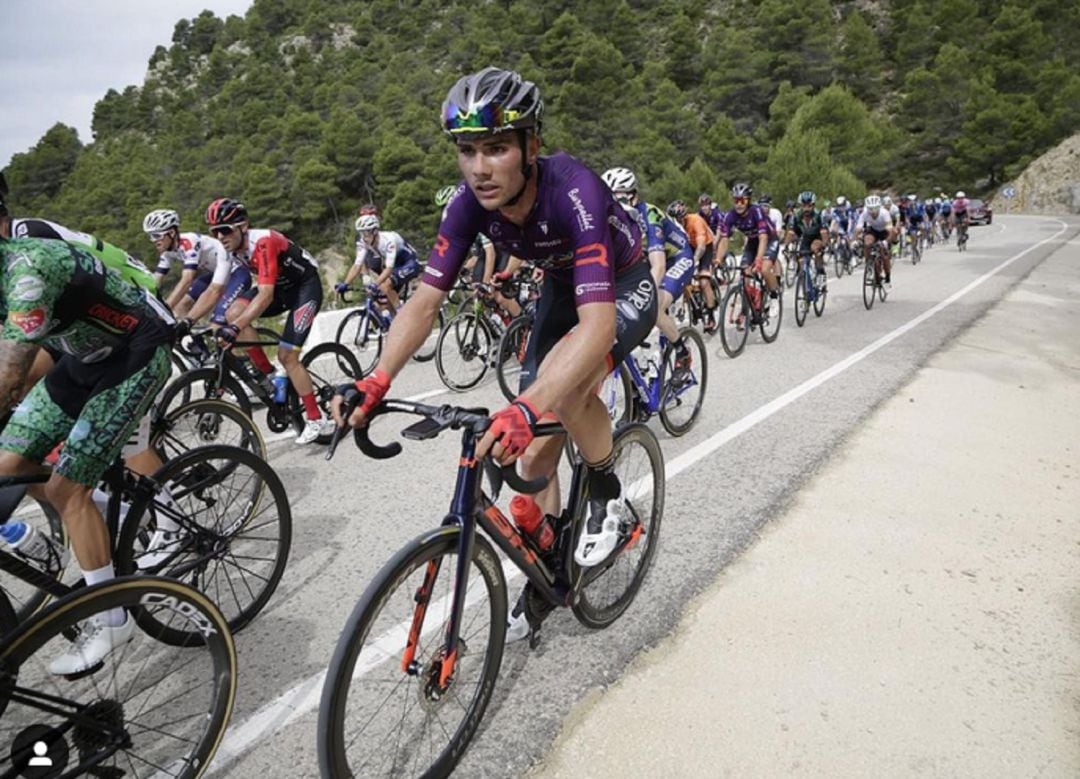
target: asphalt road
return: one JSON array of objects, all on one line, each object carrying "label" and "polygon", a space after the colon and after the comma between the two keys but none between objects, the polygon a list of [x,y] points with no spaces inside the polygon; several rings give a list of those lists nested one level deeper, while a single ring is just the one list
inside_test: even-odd
[{"label": "asphalt road", "polygon": [[[458,770],[462,776],[517,776],[541,760],[575,703],[619,677],[633,657],[671,633],[688,601],[711,585],[720,571],[756,539],[760,529],[796,496],[801,486],[845,441],[846,437],[920,366],[997,301],[1021,277],[1080,232],[1080,220],[1043,217],[1001,217],[991,226],[973,229],[967,253],[941,247],[929,251],[920,265],[897,264],[888,301],[864,311],[859,277],[832,278],[825,315],[797,329],[788,296],[780,338],[770,346],[753,334],[745,352],[734,361],[726,358],[716,337],[709,341],[709,394],[697,426],[682,439],[670,439],[655,421],[669,471],[661,547],[649,576],[631,609],[609,630],[594,633],[578,625],[569,612],[553,614],[545,624],[543,644],[534,652],[521,643],[507,647],[494,696],[481,728]],[[448,506],[458,452],[456,433],[429,443],[406,442],[403,456],[383,463],[366,460],[357,450],[344,447],[330,464],[317,447],[297,448],[285,440],[271,445],[271,461],[288,488],[294,511],[293,546],[286,573],[267,610],[236,638],[242,673],[233,724],[210,772],[235,777],[318,776],[315,737],[322,678],[342,625],[373,574],[409,539],[439,523]],[[441,387],[432,363],[409,365],[391,392],[402,397],[437,391]],[[467,395],[439,394],[433,401],[498,406],[499,391],[491,380]],[[885,462],[868,463],[867,481],[904,478]],[[396,420],[380,420],[372,437],[392,438]]]}]

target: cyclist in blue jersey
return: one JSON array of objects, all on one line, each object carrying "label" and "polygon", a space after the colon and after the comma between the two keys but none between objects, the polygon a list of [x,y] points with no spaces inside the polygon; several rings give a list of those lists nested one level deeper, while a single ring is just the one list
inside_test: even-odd
[{"label": "cyclist in blue jersey", "polygon": [[[617,203],[598,175],[567,153],[540,156],[543,105],[538,88],[515,72],[490,67],[460,79],[449,91],[442,110],[442,128],[453,139],[465,187],[449,203],[420,285],[395,319],[376,370],[356,384],[365,400],[348,421],[357,427],[388,392],[392,379],[429,335],[437,312],[478,234],[485,233],[495,245],[546,271],[522,370],[518,398],[492,416],[492,425],[477,446],[477,458],[490,454],[505,465],[521,458],[524,477],[550,476],[549,486],[537,497],[542,510],[557,515],[561,507],[556,470],[563,444],[557,436],[534,440],[535,424],[550,412],[563,423],[588,466],[590,505],[575,557],[582,566],[596,566],[618,545],[618,516],[623,512],[622,487],[614,473],[612,425],[606,407],[593,391],[607,373],[646,337],[656,319],[657,291],[642,253],[642,233],[635,218]],[[340,397],[334,409],[340,422]]]},{"label": "cyclist in blue jersey", "polygon": [[676,359],[674,381],[679,382],[690,369],[690,353],[684,342],[680,339],[678,328],[668,312],[670,304],[681,295],[693,276],[695,264],[693,251],[686,232],[658,207],[638,198],[638,184],[635,174],[629,168],[617,167],[606,171],[601,177],[612,191],[616,200],[635,211],[646,237],[647,252],[654,280],[659,290],[659,303],[657,313],[657,326],[676,348]]}]

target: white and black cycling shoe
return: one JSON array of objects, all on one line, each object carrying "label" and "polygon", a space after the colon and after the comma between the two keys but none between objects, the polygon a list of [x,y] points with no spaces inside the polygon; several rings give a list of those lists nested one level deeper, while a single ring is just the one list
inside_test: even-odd
[{"label": "white and black cycling shoe", "polygon": [[597,500],[589,500],[589,515],[574,554],[575,561],[582,567],[592,567],[601,563],[608,557],[619,543],[622,505],[621,499],[612,499],[605,502]]}]

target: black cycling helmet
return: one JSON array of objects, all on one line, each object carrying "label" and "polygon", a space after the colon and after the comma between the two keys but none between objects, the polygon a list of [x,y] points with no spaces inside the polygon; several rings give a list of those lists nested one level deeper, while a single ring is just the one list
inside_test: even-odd
[{"label": "black cycling helmet", "polygon": [[789,209],[793,209],[796,204],[794,200],[790,199],[786,201],[786,208]]},{"label": "black cycling helmet", "polygon": [[734,198],[744,198],[751,199],[753,192],[751,185],[745,182],[738,182],[732,186],[731,195]]},{"label": "black cycling helmet", "polygon": [[681,200],[675,200],[668,205],[667,210],[668,215],[677,220],[681,220],[686,216],[687,210],[685,203]]},{"label": "black cycling helmet", "polygon": [[771,195],[766,193],[761,195],[758,199],[758,204],[765,205],[771,205]]},{"label": "black cycling helmet", "polygon": [[207,224],[212,227],[227,225],[236,225],[248,220],[248,216],[245,206],[238,201],[227,198],[218,198],[210,203],[207,209],[205,217]]}]

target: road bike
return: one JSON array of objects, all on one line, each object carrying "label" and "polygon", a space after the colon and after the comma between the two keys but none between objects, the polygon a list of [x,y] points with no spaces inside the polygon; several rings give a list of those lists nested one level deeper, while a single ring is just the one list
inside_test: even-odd
[{"label": "road bike", "polygon": [[[508,605],[505,568],[517,567],[528,581],[522,597],[531,646],[536,646],[543,617],[554,608],[568,607],[585,627],[596,629],[608,627],[623,614],[635,598],[656,553],[664,501],[664,461],[656,438],[646,426],[633,423],[616,432],[614,440],[615,473],[623,489],[618,511],[620,541],[610,556],[599,565],[581,569],[573,555],[587,513],[589,492],[584,464],[574,464],[566,509],[553,523],[554,543],[545,550],[515,525],[495,503],[503,481],[518,493],[536,492],[547,480],[524,482],[510,469],[499,470],[475,456],[476,444],[490,423],[486,410],[428,406],[390,399],[374,409],[374,416],[398,411],[422,417],[402,433],[407,438],[426,441],[449,429],[462,431],[458,471],[451,506],[441,526],[418,536],[393,557],[370,583],[345,624],[328,669],[320,706],[317,745],[322,776],[445,777],[454,769],[480,725],[497,679],[505,643]],[[365,428],[355,431],[356,442],[369,457],[384,458],[400,453],[400,444],[373,445]],[[562,434],[564,428],[554,423],[537,425],[537,435]],[[356,408],[358,396],[346,397],[346,408]],[[482,473],[489,479],[491,495],[484,489]],[[494,547],[507,556],[504,565]]]},{"label": "road bike", "polygon": [[740,279],[731,285],[723,300],[720,313],[720,330],[722,347],[729,357],[737,357],[744,349],[750,328],[758,326],[762,337],[767,344],[776,341],[783,316],[783,287],[778,284],[777,297],[772,299],[761,274],[754,272],[748,267],[742,267]]},{"label": "road bike", "polygon": [[[252,416],[252,403],[248,395],[255,398],[266,407],[266,424],[272,432],[279,433],[292,427],[297,433],[303,431],[307,418],[305,408],[291,382],[287,385],[284,402],[277,402],[265,379],[246,357],[241,357],[237,350],[245,347],[276,345],[276,340],[239,341],[227,348],[215,348],[205,327],[192,332],[202,339],[204,348],[211,354],[204,367],[189,371],[168,384],[156,404],[156,413],[166,415],[174,408],[198,398],[214,398],[225,399],[239,406],[248,417]],[[305,350],[301,360],[311,379],[317,404],[325,419],[329,417],[334,388],[345,381],[360,379],[361,367],[354,353],[340,344],[327,342]],[[318,443],[329,443],[331,433],[319,435]]]},{"label": "road bike", "polygon": [[824,311],[827,295],[827,275],[824,267],[819,271],[816,266],[815,259],[810,252],[803,252],[798,278],[796,282],[794,303],[796,323],[800,328],[804,325],[808,311],[812,305],[816,317],[820,317]]},{"label": "road bike", "polygon": [[884,267],[886,254],[889,250],[883,241],[876,240],[869,249],[870,255],[864,267],[863,282],[863,297],[864,307],[869,311],[873,306],[876,296],[883,302],[887,299],[888,292],[884,282]]},{"label": "road bike", "polygon": [[[362,377],[368,375],[377,365],[392,319],[388,309],[389,305],[387,298],[377,285],[367,285],[364,301],[343,318],[336,333],[335,342],[353,351],[357,359]],[[437,338],[445,323],[445,312],[440,307],[432,334],[412,357],[417,362],[427,362],[434,357]],[[338,293],[340,300],[348,305],[348,293],[356,290],[349,289]]]},{"label": "road bike", "polygon": [[490,285],[480,284],[471,301],[462,312],[450,319],[440,333],[436,345],[435,362],[440,379],[448,389],[459,392],[470,389],[480,383],[490,367],[498,363],[501,351],[500,345],[503,334],[513,319],[495,303],[492,293],[494,288]]},{"label": "road bike", "polygon": [[[189,778],[201,776],[210,763],[226,730],[234,705],[238,675],[236,651],[228,623],[209,597],[172,579],[144,576],[122,577],[73,591],[10,551],[0,548],[0,569],[9,575],[0,580],[0,744],[0,776],[168,776]],[[123,609],[136,624],[129,640],[84,671],[63,675],[53,673],[49,665],[96,625],[96,616],[111,609]],[[12,581],[58,595],[58,600],[39,612],[20,618],[9,597]],[[0,477],[4,495],[0,518],[7,519],[18,496],[11,493],[43,477]],[[53,769],[44,773],[31,762],[46,755]]]}]

